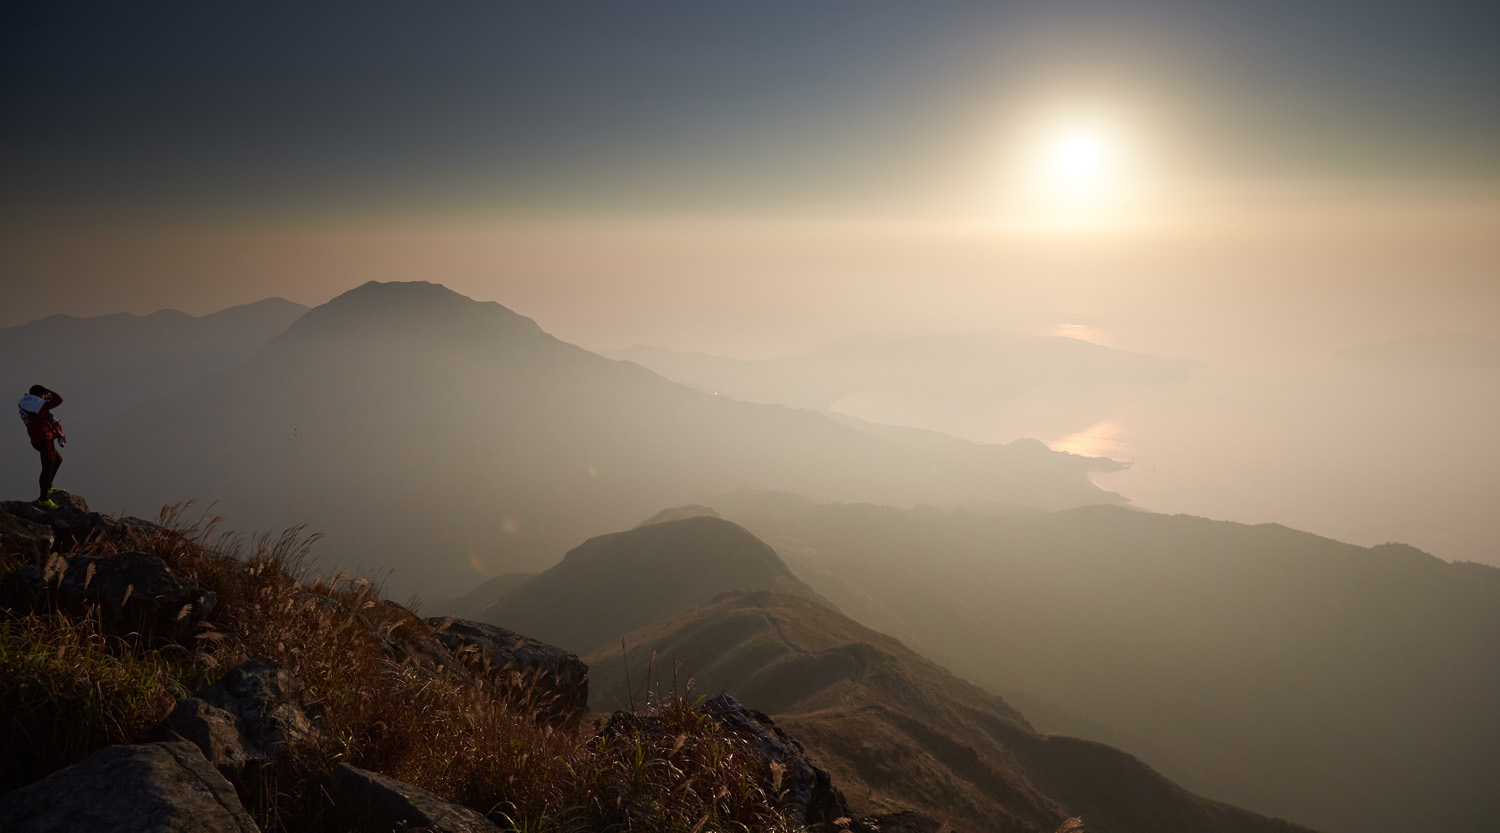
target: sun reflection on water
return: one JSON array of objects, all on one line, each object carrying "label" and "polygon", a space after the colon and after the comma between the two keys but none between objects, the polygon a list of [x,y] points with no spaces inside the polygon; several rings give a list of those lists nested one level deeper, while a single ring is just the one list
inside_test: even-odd
[{"label": "sun reflection on water", "polygon": [[1090,457],[1106,457],[1127,463],[1130,442],[1127,430],[1114,420],[1104,420],[1093,425],[1086,429],[1047,443],[1049,447],[1056,451]]},{"label": "sun reflection on water", "polygon": [[1051,328],[1050,336],[1069,338],[1083,341],[1102,346],[1108,346],[1106,332],[1100,329],[1086,324],[1076,323],[1060,323]]}]

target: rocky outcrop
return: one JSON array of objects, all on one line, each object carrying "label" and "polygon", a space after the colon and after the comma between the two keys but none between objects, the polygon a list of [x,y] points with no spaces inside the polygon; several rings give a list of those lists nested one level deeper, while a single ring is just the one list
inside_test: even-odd
[{"label": "rocky outcrop", "polygon": [[779,783],[779,794],[782,806],[798,820],[808,824],[832,824],[837,820],[850,818],[852,814],[843,795],[832,783],[829,773],[806,757],[802,745],[779,728],[766,714],[745,707],[727,693],[707,701],[700,707],[704,713],[717,719],[730,734],[743,740],[749,750],[763,762],[772,775],[772,783]]},{"label": "rocky outcrop", "polygon": [[110,747],[33,784],[0,797],[0,829],[10,833],[68,833],[73,830],[94,833],[194,833],[198,831],[222,831],[226,833],[257,833],[258,829],[241,804],[232,786],[191,743],[178,742]]},{"label": "rocky outcrop", "polygon": [[42,509],[27,501],[0,501],[0,544],[6,554],[26,554],[33,563],[43,562],[48,554],[71,551],[90,539],[145,533],[154,527],[149,522],[134,518],[113,518],[91,511],[83,498],[60,490],[51,497],[58,509]]},{"label": "rocky outcrop", "polygon": [[466,680],[473,679],[465,663],[459,661],[455,655],[433,632],[432,620],[425,621],[403,606],[386,599],[377,601],[376,609],[379,619],[389,624],[381,628],[370,626],[367,619],[357,611],[351,612],[362,621],[381,644],[383,653],[391,659],[413,668],[426,675],[453,674]]},{"label": "rocky outcrop", "polygon": [[373,831],[421,830],[435,833],[500,833],[501,828],[476,811],[445,800],[419,787],[345,764],[340,764],[332,771],[328,787],[333,803],[331,811],[332,829],[338,833]]},{"label": "rocky outcrop", "polygon": [[52,528],[19,509],[31,506],[12,501],[0,504],[0,555],[16,556],[26,563],[42,563],[53,552],[55,537]]},{"label": "rocky outcrop", "polygon": [[44,509],[23,501],[0,501],[0,554],[18,560],[17,567],[0,577],[0,608],[17,611],[60,610],[75,612],[96,609],[101,625],[113,632],[137,631],[149,635],[174,635],[187,632],[212,610],[215,595],[170,569],[157,555],[133,550],[106,557],[87,555],[92,552],[128,549],[162,531],[158,526],[136,518],[112,518],[90,511],[83,498],[62,491],[52,496],[57,509]]},{"label": "rocky outcrop", "polygon": [[574,654],[494,625],[453,618],[431,618],[426,621],[435,628],[435,639],[474,672],[484,674],[510,696],[525,699],[538,710],[539,715],[555,723],[574,723],[587,713],[588,689],[588,667]]},{"label": "rocky outcrop", "polygon": [[102,625],[116,632],[138,631],[153,634],[184,633],[208,615],[215,603],[215,594],[171,570],[160,557],[145,552],[127,552],[107,557],[50,555],[44,565],[26,564],[7,576],[0,587],[0,598],[8,609],[58,608],[79,611],[87,607],[97,609]]},{"label": "rocky outcrop", "polygon": [[[885,815],[855,818],[843,793],[833,784],[831,774],[807,756],[802,745],[780,728],[764,713],[745,707],[732,696],[725,694],[706,701],[699,708],[702,714],[718,722],[727,736],[740,742],[741,748],[759,763],[762,776],[774,793],[783,812],[812,831],[837,831],[841,833],[937,833],[941,830],[954,831],[927,815],[909,811]],[[661,731],[660,719],[627,711],[615,711],[601,731],[606,736]]]},{"label": "rocky outcrop", "polygon": [[208,760],[226,774],[238,773],[247,765],[265,763],[285,754],[295,744],[303,742],[318,732],[314,722],[319,709],[308,697],[305,684],[299,677],[268,659],[255,658],[235,667],[219,680],[190,697],[180,699],[163,725],[165,730],[196,745]]}]

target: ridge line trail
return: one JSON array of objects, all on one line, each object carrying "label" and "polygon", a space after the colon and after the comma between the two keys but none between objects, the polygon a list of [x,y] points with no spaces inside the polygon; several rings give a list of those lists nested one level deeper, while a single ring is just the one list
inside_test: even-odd
[{"label": "ridge line trail", "polygon": [[[778,621],[762,609],[756,613],[770,626],[782,643],[786,645],[799,655],[807,657],[818,657],[829,653],[836,649],[830,649],[819,651],[809,651],[794,642],[788,637]],[[849,679],[850,685],[840,695],[840,699],[845,705],[849,705],[853,697],[855,688],[862,685],[867,672],[866,665],[855,658],[851,658],[854,672]]]}]

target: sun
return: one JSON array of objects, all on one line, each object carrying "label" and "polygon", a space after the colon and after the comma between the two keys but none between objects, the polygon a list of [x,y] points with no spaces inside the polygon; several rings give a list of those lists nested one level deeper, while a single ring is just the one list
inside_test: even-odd
[{"label": "sun", "polygon": [[1109,147],[1104,137],[1096,131],[1079,130],[1057,137],[1046,151],[1045,168],[1056,187],[1076,191],[1099,187],[1108,173]]},{"label": "sun", "polygon": [[1116,197],[1122,173],[1121,143],[1116,133],[1105,125],[1089,123],[1059,125],[1042,132],[1033,146],[1028,166],[1031,172],[1033,197],[1057,207],[1070,206],[1077,208],[1091,205],[1097,207]]},{"label": "sun", "polygon": [[1136,180],[1131,143],[1119,122],[1095,115],[1071,115],[1035,121],[1011,162],[1011,210],[1021,223],[1046,230],[1090,229],[1117,224],[1129,214]]}]

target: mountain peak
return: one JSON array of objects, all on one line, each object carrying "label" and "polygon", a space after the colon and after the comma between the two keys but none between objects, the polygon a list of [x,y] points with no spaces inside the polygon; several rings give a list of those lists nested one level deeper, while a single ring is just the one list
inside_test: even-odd
[{"label": "mountain peak", "polygon": [[727,590],[771,590],[832,605],[795,576],[771,547],[737,524],[713,516],[697,516],[654,523],[593,538],[570,551],[558,564],[505,595],[477,617],[484,621],[513,623],[547,641],[581,652],[602,647],[622,634],[704,602]]},{"label": "mountain peak", "polygon": [[392,282],[369,281],[311,310],[287,331],[287,338],[396,336],[409,335],[426,337],[447,335],[462,337],[501,333],[520,335],[537,335],[543,332],[535,322],[497,303],[477,301],[439,284],[424,281]]}]

